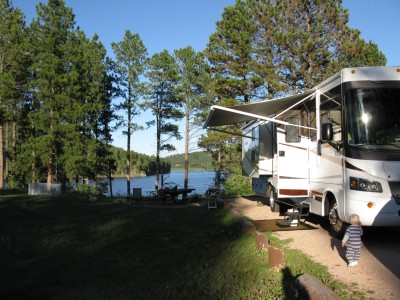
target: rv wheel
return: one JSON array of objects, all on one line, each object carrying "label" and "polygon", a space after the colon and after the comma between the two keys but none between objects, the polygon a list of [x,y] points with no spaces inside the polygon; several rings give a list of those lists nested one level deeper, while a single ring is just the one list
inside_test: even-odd
[{"label": "rv wheel", "polygon": [[341,239],[343,236],[346,230],[346,223],[342,221],[339,217],[339,215],[337,209],[337,203],[335,199],[333,199],[333,200],[330,204],[330,208],[328,218],[329,216],[330,228],[331,234],[335,237]]},{"label": "rv wheel", "polygon": [[273,186],[271,185],[269,189],[269,202],[270,208],[272,212],[280,212],[280,205],[276,202],[277,196],[277,195]]}]

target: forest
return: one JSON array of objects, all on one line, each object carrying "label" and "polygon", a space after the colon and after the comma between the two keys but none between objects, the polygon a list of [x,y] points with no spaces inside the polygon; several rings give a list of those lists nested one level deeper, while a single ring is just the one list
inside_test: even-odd
[{"label": "forest", "polygon": [[[348,26],[349,12],[341,6],[341,0],[243,0],[225,8],[205,49],[198,53],[190,46],[170,52],[165,50],[150,57],[139,33],[133,33],[127,27],[123,40],[112,43],[113,59],[107,52],[98,35],[88,38],[76,23],[72,7],[67,7],[64,0],[50,0],[37,5],[35,19],[28,25],[22,11],[9,0],[0,0],[0,190],[17,188],[32,182],[61,183],[64,187],[67,182],[80,178],[96,182],[97,178],[123,173],[128,177],[134,173],[156,173],[156,189],[158,185],[158,175],[171,166],[160,158],[174,149],[173,139],[185,139],[184,166],[186,187],[189,165],[193,144],[208,152],[212,162],[211,167],[218,173],[240,174],[241,138],[221,131],[235,132],[240,128],[232,124],[229,129],[199,133],[211,105],[236,105],[299,93],[314,86],[344,67],[386,64],[386,58],[373,41],[365,41],[360,36],[360,31]],[[131,152],[131,136],[133,132],[144,129],[136,123],[143,110],[149,110],[155,118],[146,125],[156,127],[154,156],[149,159]],[[122,128],[126,138],[126,152],[111,146],[114,130]],[[184,120],[185,128],[181,136],[177,120]],[[127,190],[130,194],[130,182],[127,178]]]},{"label": "forest", "polygon": [[[191,152],[189,156],[189,170],[213,170],[212,160],[211,153],[204,151],[198,151],[196,152]],[[175,154],[173,155],[169,155],[164,158],[165,161],[170,164],[171,168],[175,170],[184,169],[185,163],[185,154]]]},{"label": "forest", "polygon": [[[130,177],[138,177],[151,175],[155,175],[157,170],[156,167],[156,160],[154,156],[144,154],[131,151],[130,155],[132,163],[130,170]],[[112,174],[111,174],[113,178],[118,177],[126,177],[126,159],[127,155],[126,150],[117,147],[111,146],[110,148],[112,161],[114,166]],[[171,170],[171,163],[167,157],[160,159],[161,169],[163,174],[169,173]]]}]

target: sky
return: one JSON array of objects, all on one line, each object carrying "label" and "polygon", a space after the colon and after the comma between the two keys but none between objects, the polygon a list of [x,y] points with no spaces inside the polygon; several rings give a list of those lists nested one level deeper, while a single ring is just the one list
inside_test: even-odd
[{"label": "sky", "polygon": [[[171,53],[175,50],[191,45],[196,51],[204,50],[209,40],[209,36],[216,30],[216,22],[221,19],[224,7],[234,4],[236,0],[96,0],[65,0],[66,5],[73,8],[76,24],[90,39],[95,34],[99,35],[100,40],[106,48],[108,57],[113,57],[111,43],[121,41],[126,30],[139,34],[150,55],[167,50]],[[367,41],[372,40],[386,56],[388,66],[400,66],[400,0],[343,0],[342,4],[344,8],[348,9],[350,14],[348,26],[361,30],[361,37]],[[154,127],[143,131],[136,132],[132,135],[131,150],[152,156],[156,154],[155,133]],[[11,0],[14,6],[20,8],[25,15],[28,24],[36,15],[36,5],[40,2],[47,3],[47,0]],[[113,134],[113,145],[127,150],[126,138],[120,130]],[[141,126],[154,118],[150,112],[143,112],[139,118],[138,122]],[[163,154],[165,155],[184,153],[184,140],[173,142],[178,151]],[[184,137],[184,128],[183,123],[180,127]]]}]

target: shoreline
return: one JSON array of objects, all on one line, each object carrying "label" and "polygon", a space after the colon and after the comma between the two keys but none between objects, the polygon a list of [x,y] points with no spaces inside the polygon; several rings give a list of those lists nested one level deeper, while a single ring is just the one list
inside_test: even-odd
[{"label": "shoreline", "polygon": [[[136,174],[135,175],[131,175],[130,179],[131,178],[144,178],[150,176],[155,176],[155,174],[149,175],[143,174],[145,175]],[[191,171],[203,171],[208,172],[213,171],[215,170],[196,169],[189,169],[189,173]],[[116,176],[112,176],[113,179],[126,179],[126,176],[124,175],[120,175]],[[172,173],[170,172],[177,171],[184,171],[184,169],[170,169],[172,170],[168,173],[164,173],[163,175],[168,175]],[[101,177],[97,177],[100,179],[106,179],[109,177],[103,176]]]}]

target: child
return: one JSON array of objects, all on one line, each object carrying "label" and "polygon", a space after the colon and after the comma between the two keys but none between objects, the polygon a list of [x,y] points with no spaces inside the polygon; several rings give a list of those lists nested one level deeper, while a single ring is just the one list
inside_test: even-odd
[{"label": "child", "polygon": [[362,225],[359,218],[358,214],[352,214],[350,217],[350,223],[351,225],[347,228],[346,232],[342,241],[342,246],[347,247],[346,252],[346,257],[348,260],[348,267],[352,267],[357,265],[361,252],[361,235],[363,234]]}]

